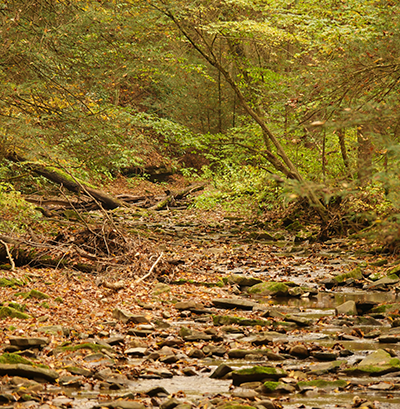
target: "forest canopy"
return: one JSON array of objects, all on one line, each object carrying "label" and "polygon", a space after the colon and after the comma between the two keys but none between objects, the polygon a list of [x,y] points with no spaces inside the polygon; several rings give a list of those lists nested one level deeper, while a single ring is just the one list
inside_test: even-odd
[{"label": "forest canopy", "polygon": [[21,195],[40,192],[45,180],[32,177],[32,162],[53,166],[87,182],[106,184],[121,175],[146,177],[152,168],[212,182],[213,189],[198,199],[197,207],[237,203],[243,208],[261,215],[266,211],[283,208],[292,200],[312,210],[323,231],[322,238],[355,231],[385,221],[384,240],[396,233],[399,202],[399,92],[400,70],[399,5],[397,1],[371,1],[351,0],[320,2],[311,0],[291,2],[256,0],[194,1],[162,0],[111,1],[63,0],[9,0],[0,5],[1,31],[0,88],[0,200],[8,206],[11,222],[24,207]]}]

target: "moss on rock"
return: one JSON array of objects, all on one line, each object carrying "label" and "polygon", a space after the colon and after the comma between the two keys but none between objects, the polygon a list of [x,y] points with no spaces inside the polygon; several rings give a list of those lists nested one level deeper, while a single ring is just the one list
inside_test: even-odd
[{"label": "moss on rock", "polygon": [[248,292],[249,294],[260,295],[283,296],[287,296],[289,293],[289,288],[285,283],[277,282],[263,282],[265,283],[260,283],[255,285],[250,288],[249,288]]},{"label": "moss on rock", "polygon": [[11,307],[7,306],[4,306],[0,308],[0,318],[5,318],[9,317],[12,318],[25,319],[29,319],[32,317],[28,315]]}]

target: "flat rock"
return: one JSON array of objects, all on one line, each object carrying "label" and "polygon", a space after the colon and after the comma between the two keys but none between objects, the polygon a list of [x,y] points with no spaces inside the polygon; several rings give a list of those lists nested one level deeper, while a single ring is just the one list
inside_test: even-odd
[{"label": "flat rock", "polygon": [[173,306],[178,310],[199,310],[204,309],[204,305],[200,303],[197,303],[193,301],[182,301],[177,303]]},{"label": "flat rock", "polygon": [[212,336],[200,331],[196,330],[190,330],[188,334],[184,336],[183,337],[184,341],[189,342],[209,341],[212,340]]},{"label": "flat rock", "polygon": [[103,407],[106,407],[112,409],[116,408],[127,409],[145,409],[145,405],[144,405],[139,402],[134,401],[118,400],[114,400],[116,401],[102,402],[94,406],[93,405],[93,409],[99,409]]},{"label": "flat rock", "polygon": [[211,301],[214,306],[218,308],[230,309],[251,310],[253,309],[254,305],[256,305],[256,303],[244,299],[238,298],[217,298],[219,299],[214,299]]},{"label": "flat rock", "polygon": [[141,323],[150,324],[150,323],[144,315],[135,315],[128,312],[124,310],[117,308],[116,307],[113,311],[113,317],[118,320],[125,324],[128,323],[135,323],[139,324]]},{"label": "flat rock", "polygon": [[17,376],[24,377],[30,379],[43,379],[47,381],[54,382],[58,379],[59,375],[56,371],[49,369],[34,367],[30,365],[22,364],[0,364],[0,376],[8,375],[9,376]]},{"label": "flat rock", "polygon": [[338,354],[336,353],[328,352],[324,352],[316,351],[311,353],[311,356],[321,361],[334,361],[338,358]]},{"label": "flat rock", "polygon": [[99,366],[101,365],[110,366],[114,365],[114,361],[106,355],[105,355],[101,353],[94,353],[84,357],[83,360],[90,366]]},{"label": "flat rock", "polygon": [[49,339],[45,337],[9,337],[9,340],[10,344],[24,349],[27,348],[33,348],[37,347],[40,348],[48,344],[49,344]]},{"label": "flat rock", "polygon": [[57,335],[68,336],[70,332],[69,329],[64,327],[60,325],[53,325],[49,326],[45,326],[39,327],[37,331],[40,333],[51,334]]},{"label": "flat rock", "polygon": [[384,334],[386,335],[382,335],[377,338],[378,342],[383,343],[396,343],[400,342],[400,334],[394,335],[396,334]]},{"label": "flat rock", "polygon": [[136,347],[134,348],[130,348],[125,350],[124,353],[128,355],[143,356],[146,354],[147,348],[143,347]]}]

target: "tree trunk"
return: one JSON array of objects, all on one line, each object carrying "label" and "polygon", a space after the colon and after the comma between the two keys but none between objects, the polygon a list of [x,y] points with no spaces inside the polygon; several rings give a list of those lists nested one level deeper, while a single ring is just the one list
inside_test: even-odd
[{"label": "tree trunk", "polygon": [[350,168],[349,163],[349,161],[345,144],[345,131],[342,129],[338,129],[337,132],[341,152],[342,160],[343,158],[343,163],[345,167],[347,173],[349,173]]},{"label": "tree trunk", "polygon": [[366,186],[371,181],[372,173],[372,160],[373,148],[372,144],[368,131],[367,127],[363,125],[359,127],[357,131],[358,151],[358,157],[357,170],[358,182],[360,186]]}]

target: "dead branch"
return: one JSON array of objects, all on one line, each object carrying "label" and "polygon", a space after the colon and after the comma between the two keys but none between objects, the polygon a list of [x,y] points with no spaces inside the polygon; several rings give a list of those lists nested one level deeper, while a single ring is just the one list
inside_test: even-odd
[{"label": "dead branch", "polygon": [[1,240],[0,239],[0,243],[4,245],[7,255],[11,265],[11,270],[14,271],[15,271],[15,264],[12,256],[9,249],[8,245],[5,241]]},{"label": "dead branch", "polygon": [[153,271],[155,267],[161,259],[163,255],[163,252],[161,252],[160,255],[150,269],[148,273],[144,276],[138,279],[137,282],[140,282],[144,280],[148,277],[150,276]]}]

